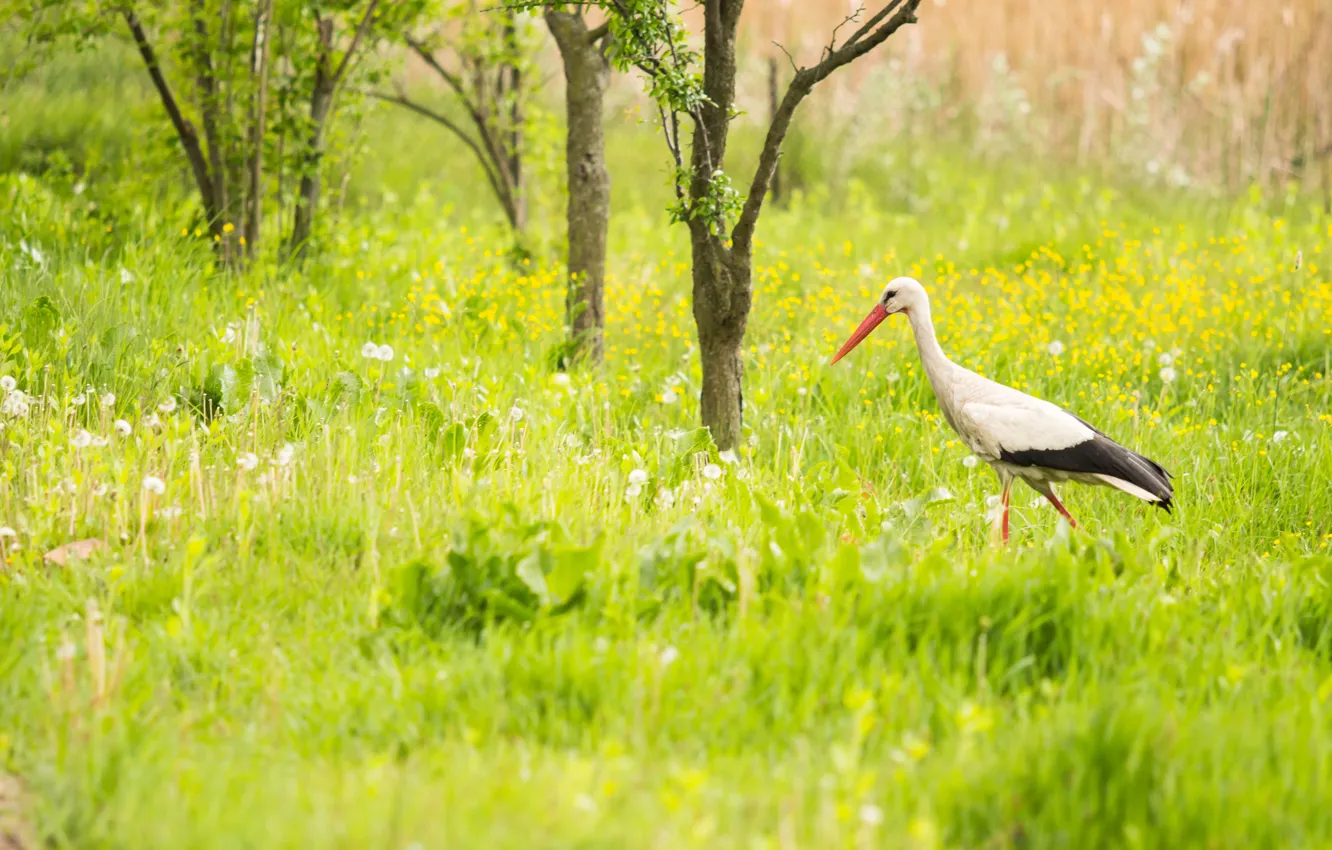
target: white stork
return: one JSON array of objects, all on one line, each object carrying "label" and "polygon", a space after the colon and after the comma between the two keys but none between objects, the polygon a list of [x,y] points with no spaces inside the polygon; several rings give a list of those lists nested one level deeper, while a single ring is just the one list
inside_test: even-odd
[{"label": "white stork", "polygon": [[1170,512],[1173,494],[1169,473],[1155,462],[1120,445],[1083,420],[1050,403],[985,378],[950,361],[937,343],[927,294],[918,280],[900,276],[886,286],[878,302],[830,362],[837,363],[890,315],[903,312],[909,320],[922,364],[947,422],[976,456],[989,464],[998,474],[1002,491],[1002,539],[1007,544],[1010,486],[1019,478],[1048,499],[1075,529],[1078,525],[1055,494],[1054,482],[1072,481],[1111,486]]}]

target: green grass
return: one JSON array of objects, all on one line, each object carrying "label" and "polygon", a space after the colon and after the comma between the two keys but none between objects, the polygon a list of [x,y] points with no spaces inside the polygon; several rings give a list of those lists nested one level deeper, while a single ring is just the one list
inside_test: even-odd
[{"label": "green grass", "polygon": [[[180,233],[189,211],[163,202],[121,207],[114,220],[60,183],[10,174],[0,180],[0,368],[31,401],[25,414],[0,417],[0,523],[13,529],[0,570],[0,768],[23,778],[40,837],[51,847],[1190,847],[1325,846],[1332,838],[1332,559],[1329,349],[1332,297],[1322,254],[1332,220],[1298,196],[1219,203],[1138,193],[917,152],[904,190],[852,182],[842,196],[807,195],[763,219],[747,365],[747,442],[729,463],[696,430],[699,375],[688,302],[687,240],[659,211],[650,167],[617,182],[607,364],[593,374],[553,375],[564,294],[553,251],[515,269],[505,236],[462,185],[356,206],[307,272],[219,273],[201,242]],[[1175,473],[1177,511],[1169,516],[1111,491],[1069,487],[1064,499],[1085,528],[1072,533],[1028,490],[1017,497],[1012,548],[991,547],[986,502],[997,482],[983,465],[973,468],[938,414],[904,326],[892,322],[836,369],[826,360],[893,274],[916,274],[932,292],[943,345],[958,361],[1071,408]],[[44,565],[43,551],[88,536],[110,545],[90,562]],[[364,186],[405,186],[420,177],[376,164],[358,177]],[[612,158],[628,164],[642,137],[623,129]],[[362,357],[367,341],[395,349],[388,364]]]}]

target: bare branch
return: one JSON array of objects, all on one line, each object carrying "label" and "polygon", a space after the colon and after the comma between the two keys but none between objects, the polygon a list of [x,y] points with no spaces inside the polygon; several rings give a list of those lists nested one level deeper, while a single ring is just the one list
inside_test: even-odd
[{"label": "bare branch", "polygon": [[211,178],[194,126],[183,115],[171,89],[163,74],[156,55],[136,14],[131,8],[125,8],[122,13],[159,96],[189,161],[206,214],[211,221],[216,218],[217,213]]},{"label": "bare branch", "polygon": [[[797,107],[816,85],[836,70],[880,45],[903,26],[916,21],[915,12],[921,0],[894,0],[870,20],[883,22],[871,31],[863,27],[846,43],[811,68],[803,68],[797,71],[772,119],[754,176],[740,216],[731,234],[735,252],[748,252],[752,243],[753,232],[781,153],[781,147]],[[887,21],[882,20],[891,9],[898,9]]]},{"label": "bare branch", "polygon": [[901,4],[902,0],[894,0],[894,2],[889,3],[882,9],[868,20],[851,36],[843,47],[848,47],[857,43],[869,33],[888,15],[890,14]]},{"label": "bare branch", "polygon": [[400,93],[395,94],[373,90],[362,90],[364,94],[382,101],[402,106],[443,126],[451,132],[471,150],[476,157],[494,191],[503,204],[508,205],[507,194],[494,173],[487,154],[478,142],[459,125],[447,116],[413,100]]},{"label": "bare branch", "polygon": [[335,87],[340,83],[369,28],[375,11],[380,0],[370,0],[365,12],[349,45],[337,69],[332,76],[332,82]]},{"label": "bare branch", "polygon": [[831,54],[835,51],[837,36],[840,30],[849,23],[857,22],[865,7],[861,5],[834,27],[828,44],[821,53],[821,58]]},{"label": "bare branch", "polygon": [[403,38],[410,48],[438,75],[444,80],[459,98],[466,99],[461,83],[457,76],[445,68],[435,57],[433,52],[425,43],[414,38],[410,35],[404,33]]},{"label": "bare branch", "polygon": [[469,95],[460,78],[442,65],[426,44],[405,33],[403,38],[410,48],[449,86],[468,115],[477,131],[490,163],[496,168],[495,179],[504,187],[500,197],[508,212],[509,201],[504,199],[513,198],[514,192],[510,173],[501,165],[506,161],[506,157],[495,137],[488,116],[476,99]]},{"label": "bare branch", "polygon": [[[814,74],[814,83],[820,82],[836,70],[869,52],[884,42],[903,26],[916,21],[915,13],[921,0],[894,0],[869,21],[844,45],[811,69]],[[880,21],[894,9],[898,10],[888,20],[871,31],[874,22]]]},{"label": "bare branch", "polygon": [[794,72],[798,72],[799,68],[792,54],[781,44],[775,41],[771,42],[782,51],[787,57],[793,71]]}]

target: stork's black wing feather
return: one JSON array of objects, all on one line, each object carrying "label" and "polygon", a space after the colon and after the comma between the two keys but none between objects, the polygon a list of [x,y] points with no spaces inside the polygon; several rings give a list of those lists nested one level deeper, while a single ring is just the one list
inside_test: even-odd
[{"label": "stork's black wing feather", "polygon": [[1126,481],[1159,498],[1153,503],[1169,512],[1172,506],[1173,490],[1168,472],[1156,462],[1118,444],[1092,426],[1088,425],[1094,433],[1093,437],[1075,445],[1060,449],[1030,449],[1019,451],[1009,451],[1001,448],[1000,461],[1021,467],[1035,467],[1077,473],[1106,475]]}]

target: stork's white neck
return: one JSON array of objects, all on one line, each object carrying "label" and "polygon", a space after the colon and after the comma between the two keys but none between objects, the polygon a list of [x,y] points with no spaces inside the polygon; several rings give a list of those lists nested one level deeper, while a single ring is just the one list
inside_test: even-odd
[{"label": "stork's white neck", "polygon": [[944,390],[948,385],[948,379],[954,366],[941,349],[937,340],[928,302],[922,299],[922,303],[909,309],[907,315],[911,326],[922,365],[940,404],[951,422],[952,393]]}]

